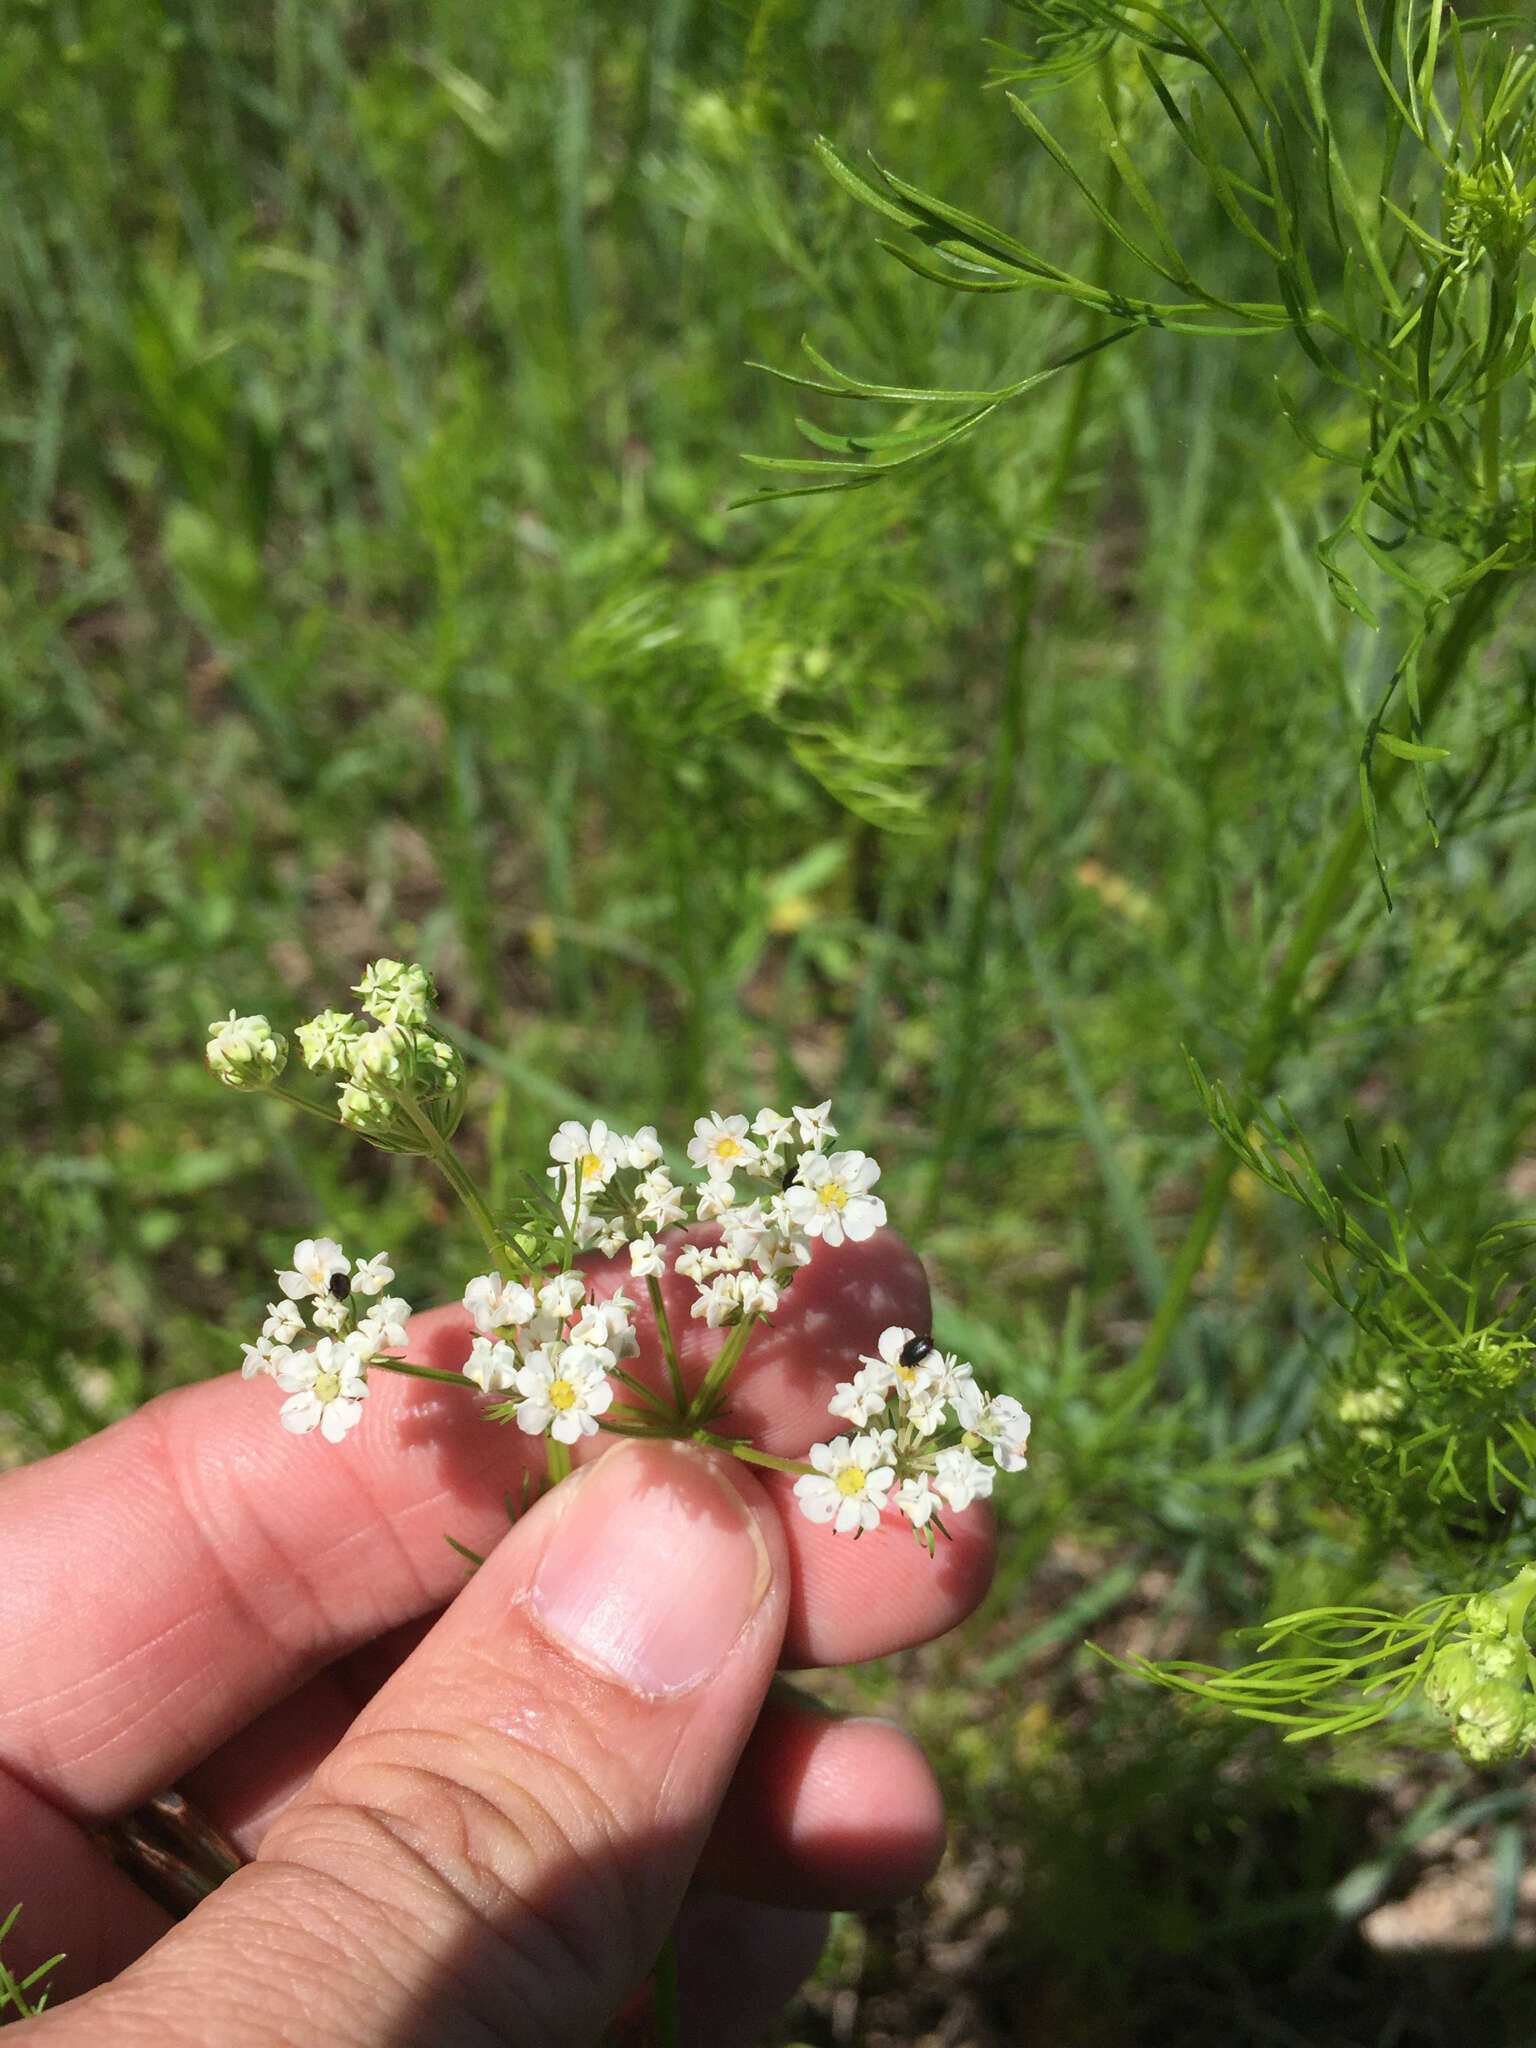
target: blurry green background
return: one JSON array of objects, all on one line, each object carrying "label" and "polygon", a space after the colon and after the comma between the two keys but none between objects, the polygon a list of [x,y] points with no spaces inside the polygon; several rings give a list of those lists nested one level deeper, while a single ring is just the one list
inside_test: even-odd
[{"label": "blurry green background", "polygon": [[[731,510],[761,482],[739,455],[789,452],[798,398],[752,363],[800,369],[799,336],[873,381],[995,385],[1085,337],[1068,312],[1021,298],[954,301],[890,262],[870,220],[810,157],[817,132],[1073,259],[1093,224],[985,79],[1008,10],[984,3],[469,0],[5,0],[0,7],[0,793],[0,1461],[57,1448],[171,1384],[229,1368],[295,1238],[321,1230],[391,1248],[405,1294],[424,1301],[468,1269],[469,1237],[421,1171],[215,1087],[200,1062],[206,1021],[234,1006],[288,1024],[340,995],[377,952],[427,960],[476,1069],[467,1143],[494,1188],[571,1113],[678,1124],[701,1109],[833,1096],[840,1129],[882,1159],[891,1219],[922,1240],[949,1341],[1035,1410],[1039,1457],[1004,1505],[1010,1548],[989,1607],[953,1640],[823,1688],[910,1720],[943,1772],[956,1824],[952,1857],[925,1901],[839,1930],[784,2038],[821,2043],[1403,2043],[1532,2039],[1529,1975],[1518,1956],[1524,1784],[1380,1738],[1327,1754],[1191,1715],[1083,1648],[1208,1654],[1233,1622],[1350,1589],[1348,1532],[1293,1476],[1330,1316],[1300,1265],[1304,1225],[1240,1180],[1160,1401],[1115,1429],[1096,1390],[1135,1347],[1210,1146],[1184,1061],[1234,1070],[1290,904],[1353,802],[1359,737],[1394,655],[1333,602],[1312,552],[1335,488],[1273,410],[1274,346],[1143,336],[1016,406],[937,465],[854,495]],[[1448,740],[1471,763],[1434,846],[1409,805],[1394,822],[1395,912],[1383,917],[1371,875],[1319,970],[1330,1001],[1280,1077],[1308,1129],[1399,1140],[1466,1228],[1536,1193],[1530,1042],[1534,663],[1514,627],[1486,654]],[[1406,1951],[1363,1919],[1426,1868],[1483,1884],[1471,1922],[1421,1920]],[[1215,207],[1190,197],[1184,226],[1223,277],[1248,260]],[[1073,392],[1089,407],[1070,476],[1050,485]],[[1063,88],[1051,119],[1092,146],[1090,98]]]}]

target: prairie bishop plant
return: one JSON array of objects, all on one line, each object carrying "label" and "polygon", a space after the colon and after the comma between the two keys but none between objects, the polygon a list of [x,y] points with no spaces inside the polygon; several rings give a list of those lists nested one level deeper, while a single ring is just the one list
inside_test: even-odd
[{"label": "prairie bishop plant", "polygon": [[1525,1635],[1526,1616],[1536,1592],[1536,1565],[1525,1565],[1510,1581],[1485,1593],[1431,1600],[1401,1615],[1368,1609],[1329,1608],[1286,1614],[1257,1631],[1261,1659],[1233,1671],[1183,1661],[1140,1667],[1169,1687],[1289,1730],[1289,1739],[1355,1733],[1380,1723],[1419,1696],[1469,1763],[1491,1765],[1536,1748],[1536,1662]]},{"label": "prairie bishop plant", "polygon": [[[879,225],[886,254],[942,292],[989,301],[987,334],[1015,309],[1008,373],[941,387],[914,376],[876,384],[806,345],[811,373],[772,372],[812,397],[821,417],[798,421],[808,453],[748,458],[774,475],[759,499],[870,489],[953,457],[957,444],[991,434],[1011,483],[990,502],[1014,549],[1012,658],[998,700],[985,823],[959,952],[945,1091],[924,1215],[933,1216],[969,1118],[983,986],[1007,890],[1007,823],[1026,725],[1044,541],[1075,543],[1074,503],[1093,499],[1095,394],[1116,359],[1145,348],[1262,354],[1278,428],[1290,435],[1312,500],[1302,527],[1332,594],[1354,741],[1343,748],[1329,826],[1295,894],[1272,917],[1264,978],[1241,1025],[1231,1094],[1199,1084],[1218,1137],[1182,1238],[1166,1265],[1143,1237],[1151,1317],[1109,1400],[1107,1433],[1129,1431],[1174,1377],[1187,1390],[1195,1373],[1186,1313],[1212,1255],[1238,1169],[1307,1210],[1324,1235],[1317,1277],[1354,1327],[1346,1355],[1329,1359],[1306,1451],[1330,1509],[1354,1516],[1362,1580],[1459,1587],[1399,1617],[1375,1608],[1307,1609],[1267,1625],[1261,1662],[1233,1673],[1160,1666],[1164,1681],[1305,1733],[1362,1727],[1405,1705],[1441,1717],[1466,1755],[1484,1763],[1529,1743],[1525,1600],[1505,1597],[1536,1536],[1529,1228],[1512,1224],[1457,1247],[1419,1226],[1399,1159],[1354,1157],[1340,1192],[1290,1125],[1266,1119],[1262,1103],[1344,975],[1317,973],[1331,953],[1350,961],[1369,920],[1392,909],[1388,862],[1411,832],[1438,846],[1437,804],[1452,824],[1495,762],[1520,758],[1512,733],[1469,761],[1466,734],[1491,713],[1478,699],[1477,653],[1536,575],[1536,49],[1529,6],[1480,11],[1421,0],[1013,0],[1018,48],[1001,49],[993,76],[1020,128],[1020,164],[1059,193],[1063,205],[1021,205],[1017,232],[824,140],[823,169]],[[1005,419],[1023,407],[1052,409],[1016,438],[1032,459],[1009,466]],[[1045,992],[1025,909],[1013,915]],[[1502,1602],[1502,1632],[1475,1622]]]},{"label": "prairie bishop plant", "polygon": [[1536,1304],[1531,1225],[1521,1220],[1481,1232],[1464,1258],[1449,1258],[1421,1222],[1405,1160],[1389,1147],[1371,1157],[1350,1126],[1348,1168],[1327,1174],[1292,1117],[1261,1113],[1244,1124],[1226,1094],[1193,1070],[1210,1121],[1249,1175],[1309,1216],[1321,1236],[1310,1270],[1350,1326],[1350,1341],[1327,1364],[1310,1436],[1311,1460],[1329,1498],[1353,1518],[1362,1558],[1391,1583],[1463,1584],[1475,1571],[1487,1589],[1440,1594],[1398,1613],[1347,1605],[1281,1614],[1257,1631],[1259,1658],[1230,1671],[1182,1661],[1137,1664],[1142,1675],[1245,1716],[1285,1726],[1291,1739],[1355,1733],[1401,1715],[1418,1716],[1420,1731],[1439,1729],[1471,1763],[1491,1765],[1536,1747],[1536,1664],[1525,1635],[1536,1579],[1530,1556],[1536,1513],[1536,1357],[1530,1335]]},{"label": "prairie bishop plant", "polygon": [[[1391,903],[1380,820],[1408,776],[1434,833],[1430,768],[1449,754],[1435,738],[1478,645],[1536,569],[1536,328],[1536,44],[1516,16],[1462,20],[1440,0],[1368,7],[1362,0],[1214,0],[1196,8],[1131,0],[1013,0],[1027,34],[995,70],[1013,114],[1093,228],[1089,258],[1028,242],[875,164],[857,165],[827,139],[816,145],[825,171],[884,226],[883,250],[928,282],[953,294],[1021,299],[1020,341],[1034,359],[1024,375],[975,390],[873,382],[835,366],[807,342],[812,376],[764,365],[774,376],[858,417],[850,429],[798,421],[815,454],[745,458],[778,479],[746,502],[869,488],[935,460],[1015,407],[1062,392],[1060,433],[1024,505],[1015,512],[1014,657],[1000,706],[988,825],[961,956],[948,1092],[925,1213],[933,1216],[968,1104],[979,987],[1001,860],[1007,789],[1016,769],[1039,570],[1039,543],[1068,517],[1105,355],[1160,331],[1195,347],[1237,342],[1271,352],[1278,417],[1317,464],[1317,554],[1339,603],[1395,646],[1390,661],[1369,664],[1359,691],[1372,705],[1348,772],[1360,802],[1321,862],[1252,1034],[1243,1081],[1260,1092],[1286,1047],[1307,969],[1350,896],[1367,852]],[[1163,1360],[1219,1216],[1232,1170],[1217,1160],[1141,1355],[1147,1385]],[[1069,150],[1051,124],[1051,95],[1079,94],[1103,146],[1096,159]],[[1223,267],[1181,248],[1193,194],[1226,229]]]},{"label": "prairie bishop plant", "polygon": [[[209,1026],[208,1065],[226,1086],[272,1093],[394,1152],[419,1153],[443,1172],[479,1230],[490,1265],[457,1289],[476,1333],[458,1373],[404,1360],[411,1304],[388,1291],[395,1276],[385,1252],[357,1259],[327,1236],[298,1242],[255,1340],[242,1345],[245,1376],[271,1379],[285,1397],[276,1414],[284,1429],[337,1443],[365,1421],[370,1372],[389,1371],[442,1382],[488,1399],[486,1418],[545,1440],[551,1480],[566,1476],[572,1447],[595,1434],[685,1438],[795,1476],[794,1496],[807,1518],[856,1537],[889,1516],[906,1524],[931,1555],[948,1511],[991,1496],[996,1473],[1024,1470],[1031,1419],[1013,1397],[987,1394],[966,1362],[937,1348],[928,1334],[893,1325],[880,1335],[874,1354],[852,1354],[828,1406],[833,1425],[804,1461],[775,1456],[725,1431],[730,1381],[759,1328],[767,1326],[819,1248],[867,1240],[886,1223],[877,1162],[839,1140],[829,1103],[699,1117],[676,1165],[652,1126],[624,1133],[600,1121],[562,1123],[549,1142],[549,1160],[508,1215],[495,1216],[451,1142],[464,1105],[464,1069],[455,1048],[432,1027],[433,983],[420,966],[379,959],[354,990],[366,1018],[329,1008],[294,1031],[303,1065],[337,1085],[334,1108],[287,1085],[288,1044],[264,1017],[231,1015]],[[688,1316],[723,1335],[701,1382],[688,1390],[661,1281],[672,1272],[693,1284]],[[634,1317],[646,1303],[665,1365],[665,1388],[653,1387],[629,1368],[640,1353]],[[579,1263],[589,1254],[611,1263],[600,1283]],[[628,1261],[629,1284],[611,1287],[612,1263]]]}]

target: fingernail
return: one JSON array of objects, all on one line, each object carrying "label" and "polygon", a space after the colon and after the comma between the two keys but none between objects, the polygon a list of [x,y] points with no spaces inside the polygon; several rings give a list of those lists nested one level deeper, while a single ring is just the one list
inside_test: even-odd
[{"label": "fingernail", "polygon": [[762,1600],[770,1575],[767,1551],[755,1517],[703,1451],[672,1443],[632,1443],[615,1447],[582,1476],[548,1541],[531,1590],[531,1608],[549,1635],[638,1693],[656,1695],[682,1692],[702,1681],[720,1665]]}]

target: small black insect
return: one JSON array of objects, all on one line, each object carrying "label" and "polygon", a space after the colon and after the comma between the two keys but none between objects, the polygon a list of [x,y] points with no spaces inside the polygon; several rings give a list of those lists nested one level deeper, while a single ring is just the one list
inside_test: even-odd
[{"label": "small black insect", "polygon": [[781,1179],[781,1192],[784,1192],[797,1183],[798,1177],[798,1162],[791,1162],[784,1170]]},{"label": "small black insect", "polygon": [[330,1275],[327,1283],[329,1293],[338,1301],[346,1300],[350,1293],[350,1280],[345,1272],[336,1271]]},{"label": "small black insect", "polygon": [[934,1351],[934,1346],[931,1337],[918,1335],[909,1339],[900,1352],[900,1364],[904,1367],[914,1367]]}]

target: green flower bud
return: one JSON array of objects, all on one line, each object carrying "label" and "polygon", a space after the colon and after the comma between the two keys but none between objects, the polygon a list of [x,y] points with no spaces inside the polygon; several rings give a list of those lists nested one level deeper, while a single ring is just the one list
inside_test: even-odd
[{"label": "green flower bud", "polygon": [[1336,1404],[1336,1413],[1340,1422],[1349,1425],[1367,1424],[1372,1425],[1394,1419],[1401,1414],[1406,1404],[1406,1397],[1400,1383],[1385,1374],[1377,1383],[1369,1387],[1347,1390],[1339,1395]]},{"label": "green flower bud", "polygon": [[242,1090],[263,1087],[281,1075],[287,1060],[287,1040],[273,1029],[265,1015],[238,1016],[232,1008],[228,1018],[210,1023],[206,1059],[211,1070],[228,1086]]},{"label": "green flower bud", "polygon": [[444,1141],[452,1135],[463,1113],[466,1091],[462,1060],[452,1045],[426,1032],[395,1024],[358,1036],[350,1046],[349,1079],[341,1088],[337,1104],[342,1121],[382,1149],[404,1153],[425,1153],[433,1149],[417,1118],[421,1117]]},{"label": "green flower bud", "polygon": [[462,1081],[463,1065],[461,1056],[448,1041],[422,1033],[418,1041],[418,1063],[421,1071],[434,1073],[439,1085]]},{"label": "green flower bud", "polygon": [[1468,1646],[1472,1662],[1480,1674],[1486,1679],[1506,1679],[1517,1674],[1523,1677],[1526,1663],[1526,1653],[1520,1644],[1506,1636],[1502,1638],[1475,1637]]},{"label": "green flower bud", "polygon": [[1468,1598],[1465,1611],[1465,1626],[1476,1635],[1497,1638],[1508,1634],[1508,1614],[1504,1602],[1496,1595],[1481,1592]]},{"label": "green flower bud", "polygon": [[[339,1089],[338,1108],[341,1121],[350,1128],[382,1144],[402,1122],[407,1133],[420,1137],[393,1097],[348,1081]],[[386,1150],[420,1150],[426,1147],[417,1145],[384,1145]]]},{"label": "green flower bud", "polygon": [[1425,1698],[1449,1720],[1454,1744],[1474,1763],[1488,1765],[1536,1745],[1536,1699],[1526,1682],[1536,1673],[1536,1664],[1524,1638],[1524,1619],[1536,1588],[1536,1565],[1526,1565],[1503,1587],[1467,1597],[1459,1617],[1465,1632],[1441,1648],[1432,1660],[1424,1681]]},{"label": "green flower bud", "polygon": [[1526,1725],[1525,1696],[1520,1688],[1489,1679],[1461,1697],[1452,1733],[1457,1746],[1473,1763],[1487,1764],[1512,1756],[1521,1744]]},{"label": "green flower bud", "polygon": [[419,965],[381,958],[369,965],[355,991],[365,1012],[383,1026],[420,1026],[426,1023],[430,1007],[436,1000],[435,988],[428,971]]},{"label": "green flower bud", "polygon": [[350,1013],[327,1009],[296,1029],[295,1035],[304,1061],[311,1070],[321,1074],[350,1071],[350,1047],[362,1034],[362,1025]]},{"label": "green flower bud", "polygon": [[361,1033],[349,1043],[347,1050],[347,1071],[360,1088],[381,1083],[395,1088],[407,1086],[415,1068],[414,1032],[403,1025],[385,1025],[371,1032]]},{"label": "green flower bud", "polygon": [[1441,1649],[1434,1658],[1424,1682],[1425,1695],[1434,1706],[1452,1717],[1457,1713],[1461,1699],[1481,1682],[1481,1675],[1472,1659],[1469,1647],[1465,1642],[1457,1641]]},{"label": "green flower bud", "polygon": [[1487,254],[1498,268],[1512,272],[1536,235],[1536,180],[1522,185],[1515,168],[1506,156],[1484,162],[1471,171],[1453,168],[1447,174],[1442,216],[1445,238],[1454,245]]}]

